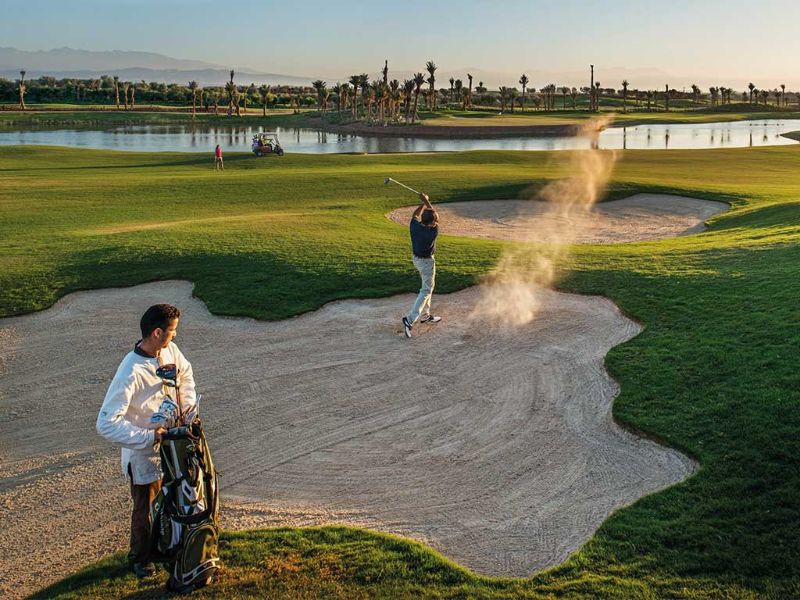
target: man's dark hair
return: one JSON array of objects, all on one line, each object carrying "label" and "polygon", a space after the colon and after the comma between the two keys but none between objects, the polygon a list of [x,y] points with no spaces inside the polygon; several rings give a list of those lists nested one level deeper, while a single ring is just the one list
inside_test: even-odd
[{"label": "man's dark hair", "polygon": [[180,310],[176,307],[169,304],[156,304],[147,309],[140,321],[140,326],[142,337],[145,340],[156,328],[167,329],[171,321],[175,320],[180,318]]},{"label": "man's dark hair", "polygon": [[430,209],[424,209],[421,215],[421,219],[422,224],[426,225],[430,225],[434,223],[436,219],[436,214],[434,210]]}]

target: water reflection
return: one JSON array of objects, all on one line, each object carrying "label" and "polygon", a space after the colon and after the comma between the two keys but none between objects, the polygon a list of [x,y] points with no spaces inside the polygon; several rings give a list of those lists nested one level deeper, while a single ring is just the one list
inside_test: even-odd
[{"label": "water reflection", "polygon": [[[612,128],[582,136],[551,136],[473,139],[435,139],[346,135],[310,129],[277,128],[278,137],[288,153],[369,153],[483,150],[524,150],[531,151],[589,149],[696,149],[730,147],[746,147],[793,144],[793,140],[782,137],[781,133],[800,130],[800,119],[747,121],[730,123],[647,125]],[[131,125],[102,130],[92,129],[60,129],[30,128],[19,131],[0,131],[0,145],[33,144],[121,150],[211,152],[218,143],[228,151],[249,151],[252,136],[265,128],[240,124],[218,125],[185,124],[181,125]]]}]

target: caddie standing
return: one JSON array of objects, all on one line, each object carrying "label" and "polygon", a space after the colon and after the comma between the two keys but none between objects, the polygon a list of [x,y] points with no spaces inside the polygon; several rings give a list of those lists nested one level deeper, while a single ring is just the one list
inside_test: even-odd
[{"label": "caddie standing", "polygon": [[186,423],[190,423],[196,411],[196,393],[191,365],[173,342],[180,318],[180,309],[168,304],[157,304],[149,308],[142,317],[140,323],[142,338],[123,359],[109,387],[96,422],[96,429],[103,437],[122,446],[122,469],[129,479],[133,508],[131,518],[131,527],[129,561],[132,571],[140,578],[154,574],[155,568],[150,558],[150,515],[151,505],[160,488],[162,475],[157,446],[165,432],[162,405],[165,401],[164,382],[157,372],[160,365],[173,364],[177,366],[181,408]]},{"label": "caddie standing", "polygon": [[422,287],[410,311],[402,320],[405,338],[410,338],[413,326],[419,318],[420,323],[438,323],[442,318],[431,314],[430,309],[431,301],[435,284],[435,245],[438,234],[438,214],[433,208],[427,195],[421,192],[419,196],[421,203],[413,213],[410,224],[410,232],[414,264],[420,274]]}]

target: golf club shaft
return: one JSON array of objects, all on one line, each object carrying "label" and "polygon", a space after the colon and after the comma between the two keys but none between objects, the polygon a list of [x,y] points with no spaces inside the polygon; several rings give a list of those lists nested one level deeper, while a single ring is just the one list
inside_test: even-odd
[{"label": "golf club shaft", "polygon": [[391,181],[405,188],[414,193],[419,195],[420,193],[412,188],[392,178],[389,178],[389,181]]}]

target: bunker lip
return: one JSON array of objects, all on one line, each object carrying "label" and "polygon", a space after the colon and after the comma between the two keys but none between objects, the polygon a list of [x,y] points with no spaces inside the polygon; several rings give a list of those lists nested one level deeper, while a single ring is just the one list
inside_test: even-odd
[{"label": "bunker lip", "polygon": [[[697,233],[705,230],[705,220],[730,208],[727,203],[667,194],[641,193],[627,198],[599,203],[586,213],[574,211],[567,217],[558,214],[557,206],[534,200],[504,200],[453,202],[435,204],[440,216],[440,233],[449,235],[513,241],[548,243],[555,219],[560,221],[563,229],[564,220],[573,223],[576,234],[574,244],[609,244],[657,240]],[[400,225],[407,225],[415,206],[405,206],[389,212],[386,217]]]},{"label": "bunker lip", "polygon": [[[337,523],[361,525],[422,540],[472,570],[487,575],[526,576],[561,562],[588,540],[611,512],[690,476],[697,465],[685,455],[625,431],[613,422],[610,406],[619,388],[602,366],[607,350],[641,331],[607,299],[540,290],[539,318],[524,327],[503,330],[469,317],[481,292],[475,287],[434,298],[435,310],[445,318],[439,325],[419,325],[412,340],[403,339],[398,320],[414,297],[410,294],[381,299],[336,301],[293,319],[274,322],[211,315],[186,281],[165,281],[129,287],[72,293],[42,312],[0,320],[0,384],[0,511],[5,533],[0,539],[0,569],[10,575],[0,583],[0,596],[25,595],[107,553],[125,549],[128,525],[128,490],[120,472],[118,451],[97,436],[94,427],[97,411],[117,365],[137,337],[137,321],[147,306],[166,301],[182,308],[182,320],[177,342],[191,360],[204,399],[202,411],[215,459],[222,473],[223,527]],[[74,347],[86,348],[93,360],[75,360]],[[35,549],[43,545],[51,549],[46,558]]]}]

